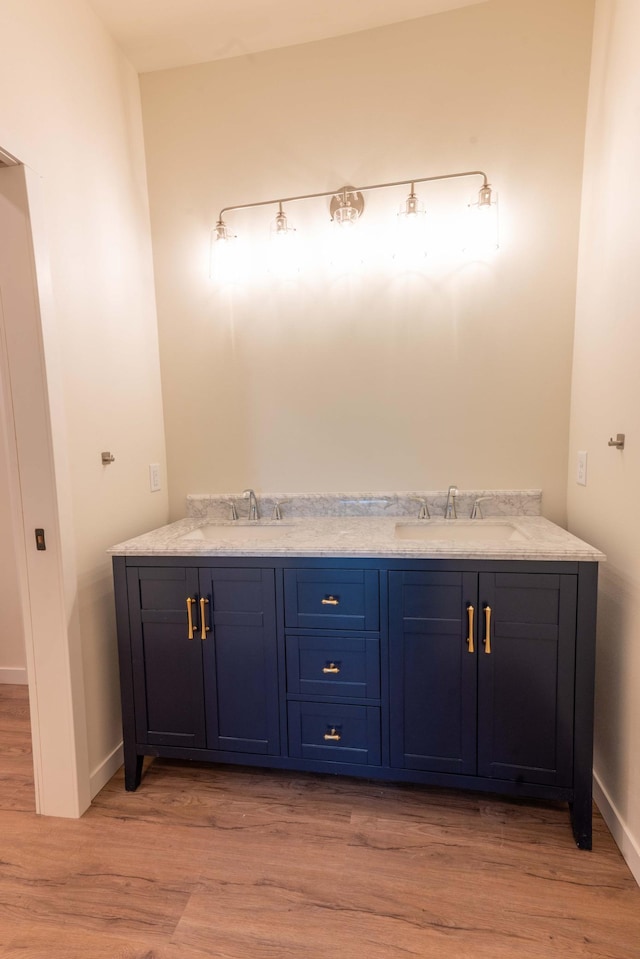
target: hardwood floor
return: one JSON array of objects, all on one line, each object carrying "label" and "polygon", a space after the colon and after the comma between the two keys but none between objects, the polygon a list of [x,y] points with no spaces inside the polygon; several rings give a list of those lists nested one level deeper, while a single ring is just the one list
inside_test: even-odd
[{"label": "hardwood floor", "polygon": [[121,771],[102,791],[80,821],[37,817],[33,812],[26,688],[0,687],[0,959],[205,959],[389,959],[399,957],[444,959],[637,959],[640,955],[640,891],[596,811],[593,853],[575,849],[566,806],[303,774],[158,761],[150,763],[137,793],[125,793]]},{"label": "hardwood floor", "polygon": [[0,811],[13,810],[34,813],[35,807],[28,695],[28,690],[26,686],[0,684]]}]

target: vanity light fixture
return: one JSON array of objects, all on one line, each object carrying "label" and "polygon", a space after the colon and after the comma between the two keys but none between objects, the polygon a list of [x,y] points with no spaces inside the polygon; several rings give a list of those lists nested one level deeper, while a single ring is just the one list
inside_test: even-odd
[{"label": "vanity light fixture", "polygon": [[222,208],[212,235],[212,254],[214,258],[236,238],[229,230],[225,219],[230,213],[267,206],[277,206],[278,210],[272,229],[272,237],[279,238],[290,236],[294,231],[289,225],[282,205],[302,201],[328,198],[330,219],[340,227],[349,229],[355,225],[363,215],[365,204],[363,193],[405,186],[409,186],[409,193],[400,211],[400,215],[408,221],[418,220],[422,221],[425,210],[415,191],[416,184],[458,179],[479,177],[483,180],[476,201],[469,206],[481,210],[488,210],[495,206],[495,195],[484,171],[475,170],[412,179],[374,184],[357,188],[347,185],[337,190],[291,196],[229,206]]}]

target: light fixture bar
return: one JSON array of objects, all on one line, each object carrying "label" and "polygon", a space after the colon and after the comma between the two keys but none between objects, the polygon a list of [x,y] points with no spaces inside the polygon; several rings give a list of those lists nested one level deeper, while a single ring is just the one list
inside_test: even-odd
[{"label": "light fixture bar", "polygon": [[[418,183],[422,183],[469,177],[482,177],[483,181],[481,191],[489,191],[489,196],[491,189],[487,176],[482,170],[469,171],[395,181],[375,184],[347,189],[361,193],[376,190],[409,185],[413,186]],[[235,211],[319,198],[343,196],[345,187],[336,190],[285,197],[225,207],[221,209],[218,220],[218,224],[222,221],[225,214]]]}]

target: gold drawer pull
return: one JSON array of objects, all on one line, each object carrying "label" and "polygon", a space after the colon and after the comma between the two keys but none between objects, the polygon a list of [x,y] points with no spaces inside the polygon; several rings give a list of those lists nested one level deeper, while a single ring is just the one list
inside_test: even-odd
[{"label": "gold drawer pull", "polygon": [[474,653],[474,606],[470,604],[467,606],[468,620],[468,634],[467,641],[469,653]]},{"label": "gold drawer pull", "polygon": [[194,598],[188,597],[186,601],[188,624],[188,639],[193,641],[194,635],[194,629],[192,611],[192,606],[195,602]]},{"label": "gold drawer pull", "polygon": [[322,605],[330,605],[335,606],[339,605],[339,598],[334,596],[330,595],[326,597],[321,600]]},{"label": "gold drawer pull", "polygon": [[488,605],[484,606],[485,618],[485,636],[484,638],[485,654],[491,654],[491,618],[492,608]]},{"label": "gold drawer pull", "polygon": [[335,729],[337,728],[331,725],[330,731],[324,734],[324,741],[341,741],[341,734]]},{"label": "gold drawer pull", "polygon": [[201,630],[201,639],[205,641],[207,633],[211,628],[206,624],[206,619],[205,606],[209,603],[208,599],[202,598],[200,600]]},{"label": "gold drawer pull", "polygon": [[324,674],[338,674],[340,671],[340,665],[333,662],[329,662],[322,670]]}]

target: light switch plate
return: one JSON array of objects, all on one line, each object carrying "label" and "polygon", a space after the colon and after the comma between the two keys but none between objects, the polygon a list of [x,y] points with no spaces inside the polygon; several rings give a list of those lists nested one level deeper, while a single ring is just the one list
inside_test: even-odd
[{"label": "light switch plate", "polygon": [[577,461],[576,480],[577,484],[585,486],[587,485],[587,451],[578,451],[577,456]]}]

